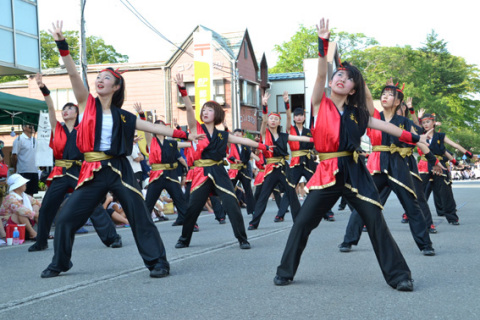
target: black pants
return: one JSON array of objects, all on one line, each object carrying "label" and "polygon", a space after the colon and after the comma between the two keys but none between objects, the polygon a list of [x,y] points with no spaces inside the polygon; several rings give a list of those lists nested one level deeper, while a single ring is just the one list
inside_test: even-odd
[{"label": "black pants", "polygon": [[183,193],[179,183],[177,181],[173,181],[164,176],[162,176],[150,183],[147,188],[146,200],[145,200],[148,212],[151,213],[163,190],[165,189],[169,194],[174,204],[177,209],[178,217],[184,217],[186,213],[187,206],[187,202],[185,198],[185,194]]},{"label": "black pants", "polygon": [[226,215],[225,210],[223,207],[223,206],[219,197],[214,195],[210,195],[210,199],[212,206],[213,212],[214,210],[215,219],[218,221],[225,219]]},{"label": "black pants", "polygon": [[[279,190],[276,187],[273,191],[274,199],[278,208],[280,208],[281,202],[282,197]],[[259,196],[260,196],[263,184],[262,184],[255,186],[255,190],[254,195],[255,201],[258,201]]]},{"label": "black pants", "polygon": [[120,176],[109,167],[105,167],[96,173],[93,180],[89,181],[83,186],[73,192],[67,203],[60,211],[57,217],[54,242],[54,256],[48,268],[54,271],[61,272],[69,270],[73,265],[71,261],[72,249],[76,230],[83,226],[95,208],[110,190],[117,199],[118,199],[127,216],[139,252],[146,266],[151,270],[157,265],[169,270],[169,264],[166,258],[166,252],[161,238],[141,195],[122,184]]},{"label": "black pants", "polygon": [[354,192],[344,186],[342,174],[337,174],[337,181],[334,186],[324,189],[311,190],[303,205],[290,232],[284,252],[280,264],[277,269],[277,275],[292,280],[295,275],[300,262],[301,256],[306,246],[311,231],[318,226],[327,211],[331,209],[340,196],[344,196],[347,200],[359,213],[366,225],[371,242],[383,275],[387,283],[391,286],[395,288],[400,281],[411,279],[411,274],[408,266],[401,252],[391,234],[387,226],[382,213],[379,207],[371,203],[358,198]]},{"label": "black pants", "polygon": [[[390,190],[394,191],[403,207],[409,219],[409,226],[413,237],[419,249],[422,250],[432,245],[429,234],[428,228],[422,211],[414,195],[403,187],[394,182],[389,179],[387,174],[375,174],[372,177],[377,188],[381,196],[381,204],[384,205],[390,193]],[[350,244],[357,245],[361,235],[361,230],[364,224],[358,212],[354,210],[351,215],[347,227],[344,242]]]},{"label": "black pants", "polygon": [[422,179],[424,184],[424,187],[427,188],[429,179],[434,179],[430,183],[431,187],[434,197],[434,202],[438,216],[445,216],[448,222],[454,222],[459,220],[456,208],[456,203],[454,198],[450,180],[444,176],[432,175],[422,175]]},{"label": "black pants", "polygon": [[240,181],[242,185],[245,192],[246,201],[247,207],[247,213],[249,214],[253,214],[255,207],[255,199],[253,195],[251,184],[251,179],[249,179],[240,171],[239,171],[235,179],[232,179],[232,183],[234,187],[236,186],[238,181]]},{"label": "black pants", "polygon": [[[77,180],[69,176],[65,176],[53,179],[42,201],[42,205],[40,209],[37,228],[37,239],[36,243],[43,246],[47,244],[47,241],[52,224],[59,208],[69,189],[73,190],[77,184]],[[107,246],[111,245],[115,240],[117,236],[116,228],[107,212],[103,208],[100,204],[93,212],[90,218],[95,229],[102,242]]]},{"label": "black pants", "polygon": [[307,170],[303,164],[289,168],[287,176],[287,179],[290,184],[287,184],[288,195],[286,191],[282,198],[281,204],[279,210],[277,214],[278,217],[284,217],[289,205],[290,205],[292,213],[292,217],[295,217],[300,209],[300,203],[296,192],[296,188],[302,176],[304,176],[308,182],[313,175],[312,172]]},{"label": "black pants", "polygon": [[[222,185],[222,189],[216,187],[212,180],[209,178],[193,192],[190,193],[188,206],[185,221],[183,225],[181,237],[178,239],[188,246],[190,243],[195,224],[212,190],[220,198],[223,207],[228,216],[235,236],[239,242],[247,241],[247,237],[243,217],[239,206],[237,200],[234,195],[233,185]],[[230,191],[228,193],[224,191],[224,190]]]},{"label": "black pants", "polygon": [[[257,228],[260,222],[261,218],[264,213],[270,196],[277,184],[281,184],[286,193],[290,194],[292,188],[289,187],[286,178],[286,173],[283,171],[285,167],[278,167],[273,169],[273,171],[266,175],[263,182],[261,192],[257,200],[254,212],[252,219],[249,224]],[[295,206],[300,206],[297,197],[297,202],[290,203],[292,211],[292,217],[294,222],[296,215],[293,213],[298,213],[300,209]],[[296,198],[296,192],[295,195]]]},{"label": "black pants", "polygon": [[27,187],[25,193],[33,197],[33,195],[38,193],[38,184],[39,182],[38,173],[19,173],[20,175],[29,180],[29,182],[27,182]]}]

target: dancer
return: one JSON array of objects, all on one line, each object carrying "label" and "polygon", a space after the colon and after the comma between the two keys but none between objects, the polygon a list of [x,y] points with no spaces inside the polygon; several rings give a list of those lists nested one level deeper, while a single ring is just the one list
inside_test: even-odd
[{"label": "dancer", "polygon": [[[127,216],[137,247],[146,267],[150,270],[150,276],[157,278],[169,275],[169,267],[163,242],[147,208],[142,195],[137,189],[133,171],[126,157],[132,150],[135,129],[158,134],[185,138],[187,133],[150,123],[137,118],[134,114],[121,109],[124,100],[125,80],[119,72],[110,68],[102,70],[98,75],[95,82],[97,98],[93,97],[84,86],[70,53],[62,31],[63,22],[57,22],[50,32],[54,37],[71,81],[80,112],[84,116],[77,127],[77,147],[84,155],[85,160],[82,165],[76,189],[57,216],[54,243],[54,256],[50,265],[41,274],[42,278],[56,277],[62,272],[68,271],[72,267],[71,254],[76,230],[85,223],[95,207],[105,196],[109,190],[118,198]],[[197,135],[190,135],[188,139],[195,139]]]},{"label": "dancer", "polygon": [[[312,142],[287,141],[290,147],[292,157],[289,164],[289,168],[287,178],[288,184],[288,188],[296,187],[299,183],[301,178],[305,177],[307,181],[312,177],[315,171],[317,163],[315,161],[316,156],[313,151],[314,146]],[[285,105],[287,121],[286,128],[286,132],[293,136],[304,136],[310,138],[313,137],[309,128],[304,127],[305,119],[305,112],[302,107],[298,107],[293,110],[293,115],[294,125],[291,125],[292,119],[288,92],[284,91],[283,98]],[[290,190],[285,192],[282,198],[281,206],[274,221],[279,222],[284,220],[284,216],[290,203],[292,217],[297,216],[300,205],[296,191],[297,190]]]},{"label": "dancer", "polygon": [[[260,196],[265,175],[265,168],[266,162],[265,157],[262,152],[258,149],[256,149],[255,152],[259,159],[255,161],[255,164],[258,170],[257,174],[255,177],[254,181],[254,185],[255,189],[254,196],[255,201],[258,201],[259,196]],[[280,208],[281,202],[281,196],[280,192],[278,188],[274,188],[273,193],[274,199],[278,208]]]},{"label": "dancer", "polygon": [[[255,201],[252,190],[251,185],[251,180],[252,178],[249,173],[247,167],[250,159],[254,159],[256,161],[260,160],[251,150],[249,146],[241,146],[231,143],[229,149],[230,149],[228,158],[226,159],[230,162],[230,166],[228,173],[234,187],[237,185],[237,181],[241,183],[245,192],[247,208],[247,214],[253,214],[255,206]],[[243,137],[243,131],[240,129],[236,129],[233,131],[233,135],[239,137]]]},{"label": "dancer", "polygon": [[[406,157],[413,153],[413,146],[403,142],[396,137],[388,133],[373,129],[366,129],[372,144],[372,152],[368,158],[367,167],[372,175],[375,184],[381,197],[381,205],[385,204],[391,191],[395,192],[405,210],[410,222],[409,226],[413,237],[420,251],[427,256],[435,256],[424,215],[419,205],[415,191],[415,187]],[[384,111],[380,112],[374,108],[370,113],[376,119],[382,120],[408,131],[413,131],[410,120],[396,114],[397,108],[403,102],[403,88],[399,89],[393,82],[388,82],[381,92],[381,101]],[[349,252],[352,245],[358,245],[364,223],[355,209],[350,216],[343,242],[339,247],[341,252]],[[427,154],[434,166],[436,159],[424,144],[417,144]],[[373,105],[373,101],[368,93],[367,104]]]},{"label": "dancer", "polygon": [[202,106],[200,114],[203,125],[197,122],[192,104],[184,86],[183,75],[177,74],[174,80],[177,84],[186,108],[189,129],[191,133],[206,134],[208,138],[197,143],[194,150],[189,150],[193,153],[194,161],[191,188],[187,212],[181,235],[175,247],[180,248],[189,247],[195,223],[210,193],[214,193],[220,198],[225,211],[229,217],[234,234],[238,241],[241,249],[250,249],[240,208],[231,182],[225,169],[223,160],[226,156],[227,143],[240,144],[267,150],[267,146],[249,139],[235,136],[225,131],[220,131],[215,127],[224,121],[225,113],[222,107],[214,101],[208,101]]},{"label": "dancer", "polygon": [[269,197],[277,185],[281,185],[289,200],[292,213],[292,217],[294,221],[300,206],[294,185],[290,186],[287,179],[288,169],[286,162],[289,156],[287,146],[288,141],[306,142],[307,143],[313,141],[312,137],[293,135],[281,132],[280,127],[280,115],[276,113],[272,113],[268,114],[268,100],[271,94],[265,93],[262,98],[263,112],[261,130],[261,136],[265,137],[264,143],[267,145],[273,145],[276,147],[271,151],[263,151],[266,161],[264,179],[261,191],[256,203],[254,213],[252,219],[249,223],[248,230],[257,230],[262,216],[265,211]]},{"label": "dancer", "polygon": [[[55,161],[55,165],[46,181],[48,188],[43,198],[41,207],[39,213],[36,242],[28,249],[29,252],[40,251],[47,249],[48,245],[47,239],[51,238],[49,234],[53,221],[61,204],[67,193],[73,191],[77,183],[83,158],[83,154],[78,149],[76,145],[76,138],[77,132],[74,126],[78,124],[78,107],[72,103],[66,103],[62,109],[62,116],[64,123],[57,121],[54,104],[48,88],[43,82],[43,78],[41,74],[37,73],[35,78],[38,86],[44,96],[45,101],[48,107],[49,119],[52,131],[50,146],[53,150]],[[108,247],[119,248],[122,246],[121,236],[117,232],[109,216],[99,203],[97,208],[93,212],[90,218],[93,225],[103,243]]]},{"label": "dancer", "polygon": [[[179,216],[184,216],[186,212],[187,204],[184,193],[182,192],[177,172],[178,162],[182,162],[186,166],[185,161],[178,151],[178,148],[187,148],[191,146],[191,142],[178,142],[172,139],[167,140],[164,135],[152,135],[147,132],[145,136],[149,152],[149,163],[151,168],[146,196],[146,205],[149,212],[153,212],[152,211],[163,190],[167,191],[173,201]],[[134,107],[142,120],[146,120],[145,116],[140,103],[135,103]],[[154,124],[161,124],[165,126],[165,123],[161,120],[157,120]]]},{"label": "dancer", "polygon": [[314,175],[307,184],[310,193],[303,205],[293,225],[274,281],[275,285],[289,285],[296,274],[302,253],[307,243],[309,235],[320,223],[324,215],[335,203],[343,195],[350,205],[356,209],[365,222],[379,264],[386,281],[390,286],[400,291],[414,291],[410,271],[398,246],[390,233],[382,214],[378,192],[364,163],[357,158],[361,138],[367,127],[385,131],[396,136],[400,136],[402,141],[411,142],[420,140],[425,141],[425,137],[414,135],[386,122],[370,117],[366,103],[363,77],[357,68],[346,63],[335,71],[329,83],[331,90],[331,98],[327,98],[324,92],[327,73],[327,54],[330,32],[327,22],[322,18],[317,28],[319,39],[319,53],[318,72],[312,95],[313,116],[316,116],[314,135],[315,148],[319,153],[320,161]]},{"label": "dancer", "polygon": [[[452,182],[448,170],[444,169],[441,175],[436,175],[432,173],[432,169],[430,164],[428,164],[428,173],[425,175],[425,165],[426,163],[423,158],[419,163],[419,171],[423,172],[422,177],[424,188],[430,180],[433,191],[437,214],[440,213],[446,218],[449,224],[454,225],[459,225],[459,218],[457,214],[456,203],[450,186]],[[421,123],[425,131],[429,131],[428,138],[429,147],[435,155],[440,161],[444,167],[448,167],[443,156],[449,156],[445,144],[447,144],[459,150],[469,158],[473,158],[472,153],[448,138],[445,133],[436,131],[435,116],[427,113],[421,119]],[[452,162],[456,164],[456,160],[452,158]]]}]

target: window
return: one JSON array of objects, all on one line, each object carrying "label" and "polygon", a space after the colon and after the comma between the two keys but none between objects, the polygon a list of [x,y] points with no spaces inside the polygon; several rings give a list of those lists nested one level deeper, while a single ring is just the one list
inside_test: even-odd
[{"label": "window", "polygon": [[251,106],[256,107],[258,104],[259,99],[258,98],[258,89],[256,84],[248,82],[249,81],[244,81],[240,83],[241,95],[241,102],[242,104]]},{"label": "window", "polygon": [[[192,105],[195,105],[195,89],[194,82],[186,82],[185,85],[187,92],[188,95],[192,103]],[[178,105],[184,105],[183,100],[180,93],[177,89],[177,97]]]},{"label": "window", "polygon": [[225,88],[224,79],[219,79],[221,80],[214,80],[213,83],[214,87],[213,94],[214,98],[213,96],[214,101],[215,101],[221,105],[225,105]]},{"label": "window", "polygon": [[63,106],[67,103],[69,102],[77,104],[73,91],[73,89],[54,89],[56,90],[51,90],[51,96],[54,102],[57,111],[58,110],[62,110]]}]

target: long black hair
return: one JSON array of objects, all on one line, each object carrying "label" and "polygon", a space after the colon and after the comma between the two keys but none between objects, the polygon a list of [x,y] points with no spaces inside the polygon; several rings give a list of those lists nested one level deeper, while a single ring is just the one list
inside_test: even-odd
[{"label": "long black hair", "polygon": [[70,107],[74,107],[77,113],[74,125],[74,127],[78,126],[79,122],[79,109],[77,105],[71,102],[67,102],[62,108],[62,112],[65,108]]},{"label": "long black hair", "polygon": [[363,127],[367,126],[370,116],[366,102],[365,82],[360,70],[356,67],[345,61],[341,63],[341,67],[337,69],[334,73],[332,77],[338,72],[342,70],[346,71],[348,73],[349,77],[353,79],[355,85],[354,88],[355,91],[353,95],[349,95],[346,104],[357,107],[359,112],[359,125]]},{"label": "long black hair", "polygon": [[112,103],[115,107],[122,108],[124,102],[125,94],[125,81],[123,77],[120,72],[117,71],[110,67],[107,68],[102,71],[108,71],[112,73],[114,75],[115,79],[115,85],[120,85],[119,89],[114,92],[112,99]]}]

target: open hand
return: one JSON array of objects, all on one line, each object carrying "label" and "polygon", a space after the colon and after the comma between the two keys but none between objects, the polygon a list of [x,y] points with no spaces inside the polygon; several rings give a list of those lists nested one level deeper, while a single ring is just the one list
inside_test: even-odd
[{"label": "open hand", "polygon": [[327,18],[326,23],[324,18],[321,18],[319,23],[320,24],[316,25],[318,37],[324,39],[328,39],[330,38],[329,21]]},{"label": "open hand", "polygon": [[35,79],[37,84],[39,88],[42,88],[46,85],[43,82],[43,81],[41,73],[37,73],[35,76]]},{"label": "open hand", "polygon": [[63,21],[60,20],[59,22],[58,19],[55,26],[55,23],[52,23],[52,30],[48,29],[48,30],[53,37],[55,41],[60,41],[65,39],[65,38],[62,31],[63,25]]},{"label": "open hand", "polygon": [[185,87],[184,81],[183,78],[183,74],[177,73],[175,77],[174,76],[173,80],[179,87]]}]

